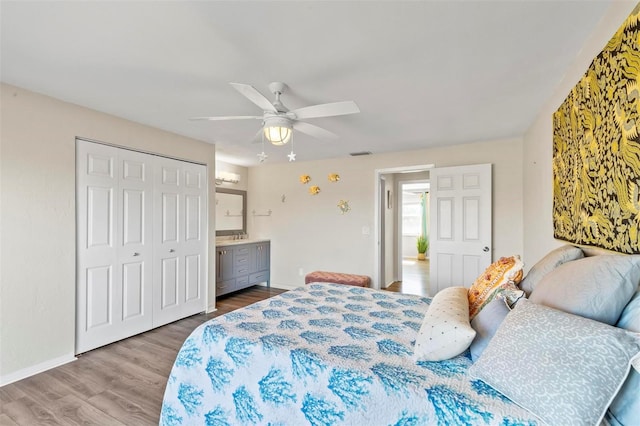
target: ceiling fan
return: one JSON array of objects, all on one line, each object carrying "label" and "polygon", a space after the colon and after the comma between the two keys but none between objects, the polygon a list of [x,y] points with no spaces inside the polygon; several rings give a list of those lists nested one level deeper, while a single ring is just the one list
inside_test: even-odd
[{"label": "ceiling fan", "polygon": [[263,110],[263,115],[257,116],[232,116],[210,117],[194,117],[190,120],[203,120],[218,121],[229,120],[258,119],[262,120],[262,128],[259,133],[263,132],[265,138],[275,145],[285,145],[291,138],[293,129],[319,139],[336,139],[337,135],[327,130],[300,120],[351,114],[361,112],[354,101],[346,101],[321,104],[290,110],[284,106],[280,99],[287,86],[281,82],[274,82],[269,84],[269,89],[275,96],[273,103],[251,85],[238,83],[229,83],[239,92]]}]

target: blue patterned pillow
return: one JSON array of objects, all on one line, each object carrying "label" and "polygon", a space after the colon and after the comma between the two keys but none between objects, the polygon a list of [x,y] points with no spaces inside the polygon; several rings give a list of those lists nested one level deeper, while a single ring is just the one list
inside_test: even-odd
[{"label": "blue patterned pillow", "polygon": [[513,401],[549,424],[576,425],[599,424],[612,400],[627,377],[631,361],[640,351],[639,336],[633,333],[585,318],[533,303],[526,299],[520,301],[508,315],[481,356],[469,370],[471,376],[482,380]]}]

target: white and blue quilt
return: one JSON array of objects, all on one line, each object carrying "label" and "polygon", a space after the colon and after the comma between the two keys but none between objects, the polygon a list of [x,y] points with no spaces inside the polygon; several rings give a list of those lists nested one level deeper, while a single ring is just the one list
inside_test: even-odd
[{"label": "white and blue quilt", "polygon": [[470,379],[466,372],[472,363],[468,353],[444,362],[415,362],[412,358],[414,342],[431,299],[364,288],[316,282],[205,322],[190,335],[179,352],[167,383],[160,420],[161,425],[482,425],[536,425],[535,418],[481,381]]}]

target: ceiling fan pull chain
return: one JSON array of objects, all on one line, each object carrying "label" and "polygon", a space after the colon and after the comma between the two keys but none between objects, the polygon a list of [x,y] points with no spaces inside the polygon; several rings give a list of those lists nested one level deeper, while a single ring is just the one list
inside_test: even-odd
[{"label": "ceiling fan pull chain", "polygon": [[258,153],[259,162],[261,163],[265,162],[265,161],[268,157],[264,150],[264,143],[265,137],[264,132],[261,131],[262,147],[262,151],[259,155]]},{"label": "ceiling fan pull chain", "polygon": [[296,160],[296,155],[293,150],[293,133],[291,136],[291,151],[289,155],[288,153],[289,162],[292,162]]}]

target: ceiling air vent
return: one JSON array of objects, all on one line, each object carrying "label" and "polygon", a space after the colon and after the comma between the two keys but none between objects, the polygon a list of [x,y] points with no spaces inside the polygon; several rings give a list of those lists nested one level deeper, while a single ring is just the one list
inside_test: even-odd
[{"label": "ceiling air vent", "polygon": [[369,151],[364,151],[360,152],[355,152],[348,154],[351,156],[362,156],[369,155],[373,154]]}]

